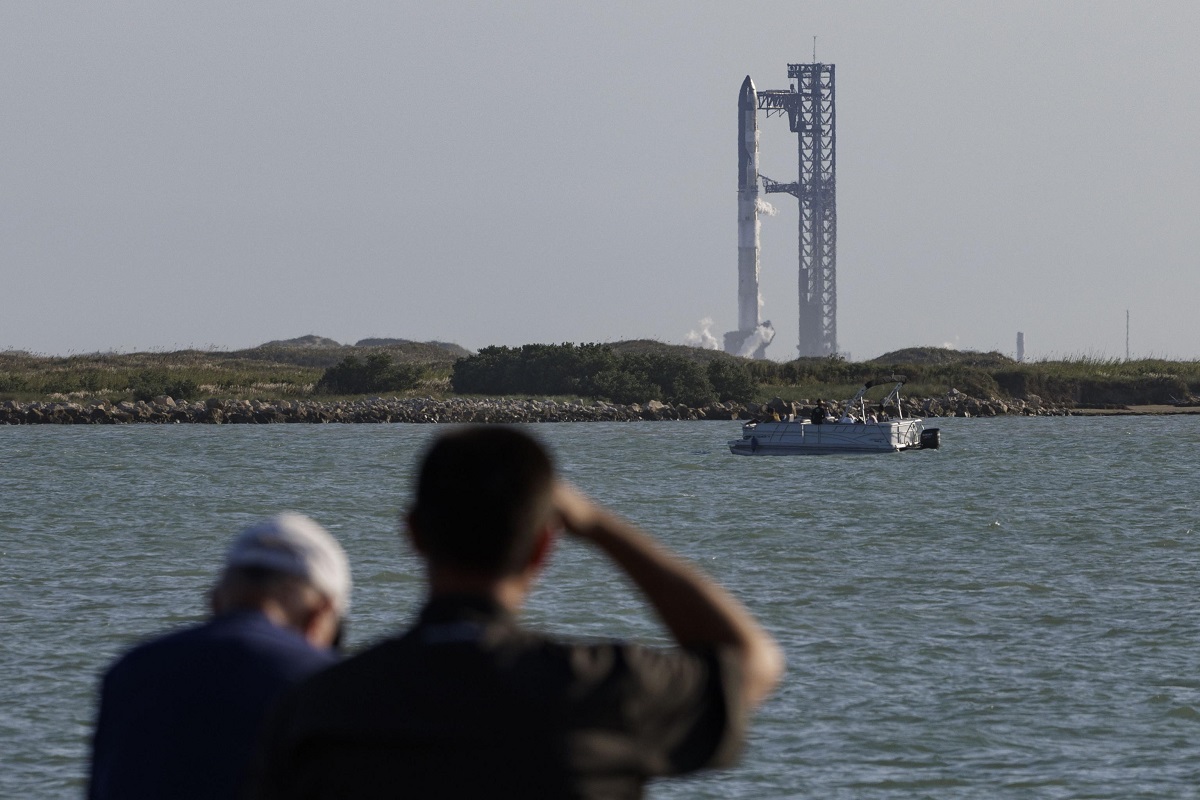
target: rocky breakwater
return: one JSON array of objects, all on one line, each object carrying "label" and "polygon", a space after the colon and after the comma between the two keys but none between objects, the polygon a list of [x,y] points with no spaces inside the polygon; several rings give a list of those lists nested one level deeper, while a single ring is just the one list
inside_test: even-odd
[{"label": "rocky breakwater", "polygon": [[[904,417],[936,418],[941,417],[988,417],[1017,415],[1026,416],[1065,416],[1077,413],[1069,407],[1044,403],[1038,396],[1031,396],[1023,400],[1008,400],[992,397],[980,399],[955,390],[951,390],[944,396],[932,398],[901,398],[901,409]],[[792,415],[805,419],[810,418],[817,401],[803,400],[793,402],[777,397],[764,404],[751,403],[746,406],[747,417],[760,419],[776,415],[782,418]],[[840,414],[845,404],[844,400],[823,400],[825,407]],[[868,411],[877,407],[868,401]],[[890,407],[889,412],[895,414],[895,409]]]},{"label": "rocky breakwater", "polygon": [[1068,406],[1045,403],[1037,395],[1030,395],[1024,399],[976,398],[954,390],[941,397],[904,399],[902,403],[906,415],[929,417],[989,417],[1014,415],[1029,416],[1069,416],[1077,412]]},{"label": "rocky breakwater", "polygon": [[208,399],[204,401],[178,402],[169,397],[157,397],[150,401],[36,402],[22,403],[10,400],[0,403],[0,424],[182,424],[367,423],[512,423],[665,420],[733,420],[750,417],[746,407],[732,403],[713,403],[699,409],[656,402],[624,405],[582,400],[574,402],[527,399],[486,399],[374,398],[350,401],[281,400],[277,401]]},{"label": "rocky breakwater", "polygon": [[[0,403],[0,425],[37,424],[177,424],[372,423],[510,423],[669,420],[744,420],[778,414],[808,418],[814,404],[806,399],[795,403],[776,398],[765,404],[712,403],[700,408],[650,401],[644,404],[614,404],[601,401],[563,401],[530,399],[406,398],[375,398],[347,401],[284,400],[272,401],[211,399],[184,403],[162,395],[150,401],[92,402],[38,401],[23,403],[11,400]],[[955,391],[938,398],[906,398],[902,401],[904,416],[939,417],[982,417],[1012,415],[1060,416],[1075,413],[1069,408],[1044,404],[1034,396],[1025,400],[977,399]],[[828,408],[840,409],[841,402],[827,401]]]}]

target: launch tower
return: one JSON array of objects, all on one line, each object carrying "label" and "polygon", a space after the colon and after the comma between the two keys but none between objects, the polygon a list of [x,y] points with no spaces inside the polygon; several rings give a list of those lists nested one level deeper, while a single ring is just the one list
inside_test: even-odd
[{"label": "launch tower", "polygon": [[792,131],[798,135],[799,176],[796,183],[780,183],[761,175],[765,193],[789,193],[799,200],[799,323],[798,352],[799,356],[826,356],[837,354],[836,311],[836,193],[834,64],[788,64],[788,76],[793,82],[788,90],[766,90],[757,92],[757,107],[769,117],[786,114]]}]

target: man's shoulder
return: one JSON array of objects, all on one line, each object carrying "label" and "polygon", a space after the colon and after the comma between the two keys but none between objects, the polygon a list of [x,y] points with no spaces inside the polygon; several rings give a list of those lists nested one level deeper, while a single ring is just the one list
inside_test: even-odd
[{"label": "man's shoulder", "polygon": [[122,675],[158,674],[211,668],[218,663],[251,663],[268,670],[274,665],[289,673],[306,673],[333,664],[335,659],[331,653],[315,648],[296,632],[279,627],[260,615],[233,615],[214,618],[174,631],[152,637],[134,645],[114,662],[107,673],[110,680],[118,680]]},{"label": "man's shoulder", "polygon": [[485,691],[484,683],[499,691],[523,691],[534,681],[539,687],[537,694],[548,697],[556,693],[555,686],[567,683],[575,646],[516,626],[456,623],[436,626],[417,625],[399,634],[381,640],[306,679],[288,697],[296,709],[304,709],[301,716],[342,716],[348,709],[361,707],[360,699],[370,697],[376,708],[392,707],[397,704],[425,703],[435,696],[445,697],[447,693],[458,693],[459,681],[472,680],[462,694]]},{"label": "man's shoulder", "polygon": [[657,673],[667,676],[683,671],[723,669],[725,661],[721,648],[707,647],[685,647],[649,644],[618,639],[608,640],[594,640],[546,637],[548,648],[562,652],[570,660],[573,671],[583,674],[618,672]]},{"label": "man's shoulder", "polygon": [[155,664],[186,654],[194,649],[207,638],[207,632],[210,622],[206,621],[175,630],[150,636],[132,644],[113,662],[108,671],[111,674]]},{"label": "man's shoulder", "polygon": [[491,698],[484,706],[526,703],[530,713],[547,713],[569,719],[606,698],[654,703],[701,695],[708,688],[728,683],[723,661],[715,650],[649,646],[620,640],[582,640],[550,635],[516,626],[484,626],[474,629],[450,624],[442,627],[418,626],[374,644],[364,650],[308,677],[288,697],[292,711],[311,722],[362,716],[364,698],[369,698],[372,709],[397,711],[435,705],[435,700],[455,704]]},{"label": "man's shoulder", "polygon": [[335,665],[322,673],[323,680],[338,679],[348,676],[376,670],[386,670],[399,659],[403,658],[402,637],[389,637],[370,644],[364,649],[342,659]]},{"label": "man's shoulder", "polygon": [[417,627],[375,643],[311,679],[308,684],[329,686],[375,678],[385,679],[409,668],[426,668],[435,653],[451,660],[484,657],[505,670],[519,670],[540,663],[556,664],[579,677],[596,676],[616,670],[653,671],[672,673],[680,670],[719,665],[718,650],[711,648],[688,648],[656,646],[616,639],[601,639],[558,636],[519,626],[485,626],[472,630],[469,626],[449,625],[438,627]]}]

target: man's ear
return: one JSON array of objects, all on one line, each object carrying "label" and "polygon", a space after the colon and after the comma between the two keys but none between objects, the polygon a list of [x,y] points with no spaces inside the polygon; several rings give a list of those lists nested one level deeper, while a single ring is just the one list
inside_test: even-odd
[{"label": "man's ear", "polygon": [[331,600],[323,595],[319,595],[319,599],[306,613],[301,625],[301,632],[308,641],[316,647],[327,648],[332,645],[336,636],[339,622],[337,613]]},{"label": "man's ear", "polygon": [[542,569],[547,563],[554,544],[555,534],[555,525],[547,524],[539,530],[535,539],[529,562],[530,566],[538,570]]}]

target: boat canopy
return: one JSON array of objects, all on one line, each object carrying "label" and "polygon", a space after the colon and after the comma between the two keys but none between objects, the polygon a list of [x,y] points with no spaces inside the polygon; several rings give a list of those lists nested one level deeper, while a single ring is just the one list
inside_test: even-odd
[{"label": "boat canopy", "polygon": [[858,411],[865,418],[865,402],[864,397],[868,390],[879,385],[894,384],[893,388],[880,402],[880,406],[887,406],[890,401],[894,403],[899,413],[899,417],[903,419],[903,410],[900,403],[900,390],[907,380],[904,375],[890,375],[890,376],[875,378],[867,381],[853,397],[846,402],[844,410],[844,416],[851,416],[854,411]]}]

